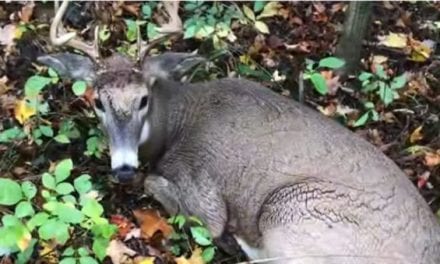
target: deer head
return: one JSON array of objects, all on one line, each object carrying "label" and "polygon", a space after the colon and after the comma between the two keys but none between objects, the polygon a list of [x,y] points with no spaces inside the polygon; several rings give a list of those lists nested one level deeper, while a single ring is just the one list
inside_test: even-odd
[{"label": "deer head", "polygon": [[[67,8],[68,1],[64,1],[58,10],[50,28],[50,38],[53,45],[67,45],[84,52],[87,56],[71,53],[60,53],[45,55],[38,58],[39,62],[57,70],[62,77],[87,81],[94,90],[92,104],[97,115],[109,139],[112,172],[115,180],[122,183],[131,182],[135,175],[135,170],[139,166],[138,157],[138,148],[149,139],[151,126],[148,118],[151,102],[155,98],[151,98],[151,90],[158,78],[163,78],[179,80],[185,71],[205,60],[193,53],[181,53],[169,52],[153,57],[147,56],[148,50],[165,37],[172,34],[177,34],[181,32],[181,23],[178,13],[178,2],[165,2],[164,6],[170,17],[170,21],[158,30],[163,36],[148,45],[139,45],[140,54],[142,58],[139,62],[131,60],[127,57],[120,54],[115,54],[108,58],[102,60],[99,54],[97,32],[95,29],[95,42],[91,45],[79,40],[74,32],[67,33],[61,22],[62,17]],[[57,36],[61,30],[63,35]]]}]

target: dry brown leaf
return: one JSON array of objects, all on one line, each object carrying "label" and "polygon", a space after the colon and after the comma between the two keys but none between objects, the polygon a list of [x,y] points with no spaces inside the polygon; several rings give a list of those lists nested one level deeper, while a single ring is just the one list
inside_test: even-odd
[{"label": "dry brown leaf", "polygon": [[167,220],[160,216],[157,210],[151,209],[147,209],[143,210],[134,210],[133,212],[136,219],[141,229],[141,233],[144,238],[148,239],[152,237],[157,231],[162,232],[165,237],[167,237],[173,232],[173,228],[167,223]]},{"label": "dry brown leaf", "polygon": [[190,258],[188,259],[187,259],[184,257],[175,258],[176,263],[179,264],[205,264],[202,257],[202,249],[197,247],[197,248],[194,249]]},{"label": "dry brown leaf", "polygon": [[25,23],[28,23],[32,17],[33,11],[35,4],[32,0],[31,2],[29,2],[23,6],[19,15],[21,21]]},{"label": "dry brown leaf", "polygon": [[425,165],[429,167],[433,167],[439,165],[440,163],[440,150],[435,151],[437,152],[429,152],[425,153],[424,162],[425,160]]},{"label": "dry brown leaf", "polygon": [[110,257],[113,264],[120,264],[127,263],[130,258],[136,255],[135,251],[127,247],[125,244],[118,240],[114,240],[110,241],[109,245],[106,251],[108,257],[109,256]]},{"label": "dry brown leaf", "polygon": [[1,45],[10,46],[14,44],[14,40],[16,37],[16,33],[17,29],[16,25],[12,24],[7,24],[9,25],[6,25],[2,28],[0,28],[0,43]]},{"label": "dry brown leaf", "polygon": [[410,138],[410,143],[414,143],[422,139],[423,139],[422,129],[423,127],[424,126],[420,126],[418,127],[411,133]]},{"label": "dry brown leaf", "polygon": [[17,101],[14,109],[14,113],[15,117],[20,124],[24,124],[28,119],[36,114],[36,109],[31,106],[23,99],[24,100],[21,100]]},{"label": "dry brown leaf", "polygon": [[427,60],[430,56],[432,52],[432,47],[428,44],[429,42],[426,43],[410,38],[409,43],[411,48],[410,59],[417,62],[423,62]]},{"label": "dry brown leaf", "polygon": [[154,264],[155,257],[136,257],[134,260],[134,264]]},{"label": "dry brown leaf", "polygon": [[131,231],[133,230],[135,226],[134,223],[133,223],[125,217],[121,215],[111,215],[110,222],[112,224],[116,225],[118,229],[118,237],[122,239],[125,239],[130,232]]},{"label": "dry brown leaf", "polygon": [[429,171],[425,171],[425,172],[418,176],[417,179],[417,185],[419,189],[423,188],[427,183],[430,176],[430,172]]},{"label": "dry brown leaf", "polygon": [[58,251],[56,250],[57,244],[56,242],[46,242],[40,241],[39,250],[39,252],[38,252],[40,260],[44,261],[44,263],[51,264],[55,264],[59,262],[58,255]]},{"label": "dry brown leaf", "polygon": [[330,95],[334,95],[337,91],[341,85],[340,81],[339,83],[340,76],[336,75],[337,76],[333,76],[333,71],[329,70],[330,71],[321,71],[321,75],[325,78],[328,89]]}]

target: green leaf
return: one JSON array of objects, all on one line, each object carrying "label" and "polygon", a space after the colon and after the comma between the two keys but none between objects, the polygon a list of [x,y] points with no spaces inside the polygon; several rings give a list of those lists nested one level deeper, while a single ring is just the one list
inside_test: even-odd
[{"label": "green leaf", "polygon": [[393,79],[390,86],[391,86],[391,89],[400,89],[404,87],[407,81],[406,74],[403,74],[394,78]]},{"label": "green leaf", "polygon": [[66,224],[54,218],[47,221],[41,226],[39,227],[38,232],[39,235],[41,239],[46,240],[52,239],[55,238],[59,243],[64,244],[69,238],[69,225]]},{"label": "green leaf", "polygon": [[53,69],[49,67],[48,70],[48,75],[53,78],[58,78],[58,76],[57,72]]},{"label": "green leaf", "polygon": [[203,260],[204,260],[205,263],[209,263],[214,258],[215,252],[215,247],[211,246],[212,247],[209,247],[203,250],[202,255],[201,255]]},{"label": "green leaf", "polygon": [[87,88],[87,85],[85,81],[75,81],[72,86],[73,93],[77,96],[80,96],[84,94]]},{"label": "green leaf", "polygon": [[66,195],[72,193],[74,191],[74,187],[69,183],[61,183],[56,186],[56,192],[61,195]]},{"label": "green leaf", "polygon": [[185,28],[183,39],[188,39],[194,37],[196,33],[197,27],[197,25],[196,24],[192,24]]},{"label": "green leaf", "polygon": [[63,258],[59,263],[60,264],[75,264],[77,263],[75,258],[73,257],[65,257],[67,258]]},{"label": "green leaf", "polygon": [[150,5],[148,4],[150,3],[144,3],[142,6],[142,13],[143,17],[147,19],[151,18],[152,13],[152,9]]},{"label": "green leaf", "polygon": [[385,73],[384,68],[382,65],[375,65],[375,70],[376,68],[375,74],[380,78],[384,80],[387,80],[389,78],[387,74]]},{"label": "green leaf", "polygon": [[15,211],[15,216],[19,217],[17,218],[22,218],[27,216],[31,216],[35,214],[35,212],[30,202],[28,201],[22,201],[16,206]]},{"label": "green leaf", "polygon": [[321,94],[324,95],[328,93],[328,89],[325,78],[319,73],[316,72],[312,74],[310,78],[314,86],[316,91],[317,91]]},{"label": "green leaf", "polygon": [[176,215],[172,217],[167,221],[172,224],[177,224],[178,228],[181,230],[184,225],[186,221],[185,216],[180,214]]},{"label": "green leaf", "polygon": [[331,69],[335,69],[340,68],[343,66],[344,66],[345,62],[344,60],[334,57],[329,57],[322,59],[319,62],[319,66],[317,67],[326,67]]},{"label": "green leaf", "polygon": [[26,223],[26,225],[31,232],[35,227],[37,227],[42,225],[49,219],[49,215],[47,213],[43,212],[40,212],[36,214]]},{"label": "green leaf", "polygon": [[369,111],[368,111],[365,113],[357,120],[355,122],[353,125],[353,127],[355,127],[364,126],[368,120],[369,116]]},{"label": "green leaf", "polygon": [[51,190],[55,190],[56,186],[55,178],[50,174],[48,173],[44,173],[42,176],[42,182],[44,187]]},{"label": "green leaf", "polygon": [[255,19],[255,15],[254,13],[248,6],[244,5],[243,5],[243,12],[247,18],[248,18],[253,21],[257,20]]},{"label": "green leaf", "polygon": [[254,25],[256,29],[262,33],[267,34],[271,33],[269,31],[269,30],[268,26],[263,22],[261,21],[256,21]]},{"label": "green leaf", "polygon": [[92,227],[92,230],[91,230],[95,237],[102,237],[108,239],[109,239],[117,232],[117,228],[115,225],[111,224],[97,224]]},{"label": "green leaf", "polygon": [[80,256],[84,257],[89,255],[89,251],[84,247],[79,247],[77,251]]},{"label": "green leaf", "polygon": [[80,223],[84,220],[84,216],[83,213],[76,208],[67,205],[62,203],[59,203],[55,210],[55,214],[59,217],[59,219],[65,223],[79,224]]},{"label": "green leaf", "polygon": [[54,137],[54,140],[58,142],[63,144],[67,144],[70,143],[70,139],[64,134],[58,134],[58,135]]},{"label": "green leaf", "polygon": [[150,41],[156,38],[159,34],[158,30],[157,32],[157,28],[158,28],[156,24],[150,22],[150,23],[147,24],[147,36]]},{"label": "green leaf", "polygon": [[82,208],[81,211],[83,214],[91,218],[100,217],[104,210],[102,206],[99,202],[94,199],[89,198],[85,200]]},{"label": "green leaf", "polygon": [[72,247],[70,246],[64,250],[62,254],[62,256],[73,256],[75,252],[75,249]]},{"label": "green leaf", "polygon": [[365,102],[364,105],[365,108],[370,109],[374,109],[375,107],[374,103],[370,102]]},{"label": "green leaf", "polygon": [[88,192],[92,189],[92,184],[90,180],[92,176],[85,174],[80,176],[74,180],[74,186],[78,193],[83,194],[87,193]]},{"label": "green leaf", "polygon": [[261,0],[257,0],[255,1],[254,2],[253,10],[256,14],[257,13],[264,9],[265,3],[267,1]]},{"label": "green leaf", "polygon": [[94,253],[98,258],[101,261],[105,258],[107,254],[106,251],[109,244],[109,240],[101,237],[96,237],[93,242],[92,249]]},{"label": "green leaf", "polygon": [[72,195],[64,195],[62,198],[63,201],[67,203],[75,204],[77,203],[76,198]]},{"label": "green leaf", "polygon": [[59,183],[63,181],[69,177],[73,168],[73,163],[71,159],[64,159],[56,165],[54,173],[55,175],[56,182]]},{"label": "green leaf", "polygon": [[29,261],[31,258],[33,254],[35,246],[37,242],[37,239],[31,239],[31,240],[28,246],[23,252],[19,252],[17,255],[17,257],[16,264],[24,264],[29,263]]},{"label": "green leaf", "polygon": [[10,179],[0,178],[0,205],[4,205],[9,206],[14,205],[24,198],[23,197],[22,191],[20,185],[16,182]]},{"label": "green leaf", "polygon": [[20,139],[25,137],[25,133],[18,127],[13,127],[0,132],[0,143],[7,143],[11,141],[16,139]]},{"label": "green leaf", "polygon": [[125,22],[127,26],[126,36],[128,41],[131,42],[135,41],[137,38],[137,25],[136,21],[129,19],[125,19]]},{"label": "green leaf", "polygon": [[196,243],[202,246],[208,246],[212,244],[212,239],[211,235],[208,230],[204,227],[191,227],[190,229],[192,237],[193,237]]},{"label": "green leaf", "polygon": [[54,133],[52,128],[49,126],[41,125],[40,124],[39,129],[44,136],[49,137],[53,137]]},{"label": "green leaf", "polygon": [[384,85],[382,85],[380,86],[379,93],[381,99],[385,105],[386,106],[393,102],[394,98],[394,94],[392,90],[386,85],[384,83],[380,83]]},{"label": "green leaf", "polygon": [[36,97],[44,87],[50,83],[51,83],[52,79],[50,78],[45,77],[37,75],[33,75],[35,76],[32,76],[26,81],[25,86],[25,96],[28,97]]},{"label": "green leaf", "polygon": [[79,263],[82,264],[98,264],[98,262],[92,257],[88,256],[84,256],[79,258]]},{"label": "green leaf", "polygon": [[373,77],[373,74],[368,72],[364,72],[364,70],[358,77],[358,79],[362,82],[366,81]]},{"label": "green leaf", "polygon": [[35,196],[37,192],[37,188],[32,182],[28,181],[24,181],[21,185],[21,189],[25,197],[29,200],[30,200]]}]

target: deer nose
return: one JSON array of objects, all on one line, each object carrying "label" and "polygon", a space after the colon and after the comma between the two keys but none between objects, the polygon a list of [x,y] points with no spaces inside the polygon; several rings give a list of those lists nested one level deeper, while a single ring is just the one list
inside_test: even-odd
[{"label": "deer nose", "polygon": [[123,165],[113,170],[112,171],[113,176],[118,180],[118,182],[123,184],[126,183],[130,183],[135,177],[135,168],[131,166],[127,165]]}]

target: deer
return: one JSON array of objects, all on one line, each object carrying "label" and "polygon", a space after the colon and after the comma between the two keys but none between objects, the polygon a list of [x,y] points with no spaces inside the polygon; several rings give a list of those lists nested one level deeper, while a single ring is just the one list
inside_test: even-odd
[{"label": "deer", "polygon": [[[256,82],[237,77],[197,82],[182,81],[182,75],[207,60],[197,54],[168,52],[152,57],[143,48],[144,56],[135,62],[119,54],[100,61],[96,44],[90,45],[62,27],[61,18],[67,6],[66,0],[58,10],[49,30],[53,45],[69,45],[86,54],[54,53],[41,56],[38,61],[57,70],[65,78],[86,80],[94,90],[92,103],[95,113],[108,137],[113,180],[122,184],[143,181],[145,192],[159,201],[170,214],[180,213],[197,216],[205,223],[215,239],[230,233],[250,260],[260,263],[296,264],[375,263],[440,264],[440,224],[421,195],[402,170],[378,148],[340,124],[305,105],[281,95]],[[170,25],[182,25],[178,13],[178,2],[165,2],[171,14],[166,35],[170,36],[182,29]],[[137,174],[138,167],[149,164],[147,176]]]}]

